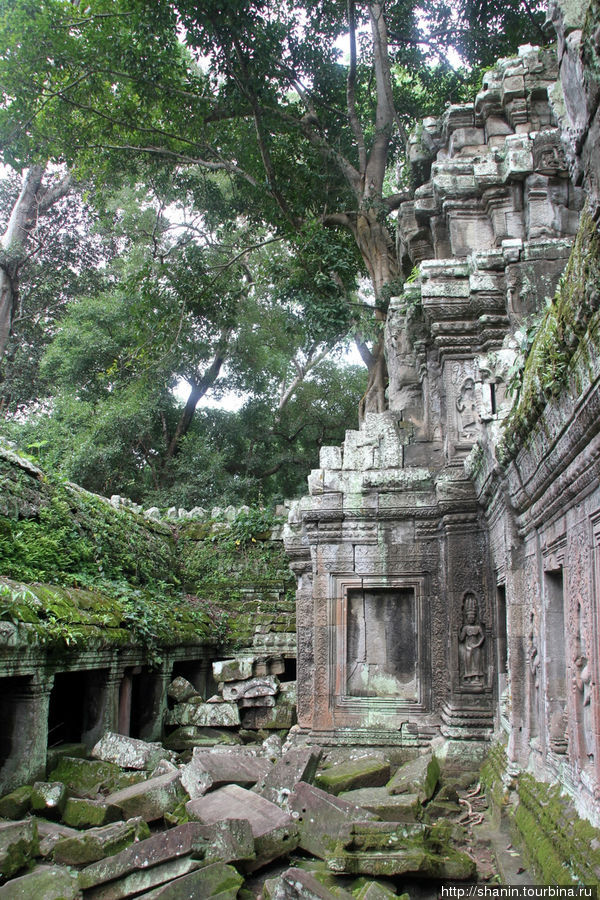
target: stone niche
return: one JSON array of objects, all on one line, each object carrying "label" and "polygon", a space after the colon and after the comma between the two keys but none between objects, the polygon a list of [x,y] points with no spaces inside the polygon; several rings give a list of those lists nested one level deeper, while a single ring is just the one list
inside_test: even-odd
[{"label": "stone niche", "polygon": [[[311,496],[301,501],[292,511],[286,534],[286,545],[299,581],[297,608],[298,638],[298,711],[300,727],[326,741],[371,744],[427,745],[437,734],[481,740],[489,736],[493,722],[492,692],[493,626],[491,615],[485,539],[473,490],[459,468],[430,468],[405,464],[414,445],[415,429],[393,412],[368,415],[362,430],[347,432],[344,448],[323,448],[320,468],[310,475]],[[423,453],[428,443],[436,460],[436,441],[420,442]]]}]

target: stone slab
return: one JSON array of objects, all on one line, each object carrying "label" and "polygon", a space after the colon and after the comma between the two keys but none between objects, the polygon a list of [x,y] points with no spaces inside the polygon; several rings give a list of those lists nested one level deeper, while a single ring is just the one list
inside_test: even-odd
[{"label": "stone slab", "polygon": [[284,805],[292,791],[299,782],[312,783],[322,754],[321,748],[311,747],[306,747],[288,750],[270,770],[259,786],[259,793],[268,800],[279,805]]},{"label": "stone slab", "polygon": [[32,786],[26,785],[18,788],[0,799],[0,817],[12,819],[21,819],[29,810],[31,806],[31,800]]},{"label": "stone slab", "polygon": [[219,728],[192,726],[180,726],[167,736],[163,742],[165,747],[177,751],[192,749],[197,746],[202,747],[213,747],[217,745],[233,746],[241,744],[241,739],[236,733]]},{"label": "stone slab", "polygon": [[50,818],[60,818],[66,805],[68,795],[65,785],[61,782],[56,781],[54,782],[35,782],[31,794],[31,805],[32,811]]},{"label": "stone slab", "polygon": [[91,756],[102,761],[113,763],[124,769],[149,770],[154,768],[162,758],[172,758],[173,754],[157,742],[150,743],[134,738],[112,732],[106,732],[93,748],[91,752]]},{"label": "stone slab", "polygon": [[85,900],[124,900],[124,898],[143,896],[148,891],[159,886],[169,884],[177,879],[201,868],[202,863],[188,856],[184,856],[155,866],[149,869],[141,868],[116,880],[91,888],[85,892]]},{"label": "stone slab", "polygon": [[111,793],[142,780],[144,776],[141,772],[124,773],[117,764],[96,760],[91,760],[75,758],[62,758],[55,769],[49,775],[50,779],[62,782],[68,789],[70,795],[78,797],[97,798],[98,793],[104,792]]},{"label": "stone slab", "polygon": [[122,818],[122,813],[119,807],[107,803],[86,798],[68,798],[62,818],[66,824],[75,828],[86,828],[99,827],[117,821]]},{"label": "stone slab", "polygon": [[57,866],[39,865],[30,873],[11,880],[0,888],[0,899],[5,900],[77,900],[82,896],[78,886],[77,877],[69,872],[64,868]]},{"label": "stone slab", "polygon": [[[83,833],[79,832],[75,835],[61,837],[54,845],[54,859],[57,863],[72,866],[87,865],[115,854],[123,850],[141,836],[149,838],[149,831],[146,823],[139,819],[133,819],[126,822],[119,822],[96,828],[91,828]],[[140,836],[141,824],[143,828]]]},{"label": "stone slab", "polygon": [[250,823],[255,845],[256,859],[246,866],[247,870],[251,871],[264,865],[276,858],[292,851],[298,845],[298,829],[292,817],[274,804],[253,792],[232,784],[218,789],[200,798],[188,801],[186,807],[189,817],[209,826],[230,819],[245,819]]},{"label": "stone slab", "polygon": [[243,657],[245,658],[214,661],[212,665],[213,676],[216,682],[231,682],[240,681],[251,678],[253,674],[254,657]]},{"label": "stone slab", "polygon": [[255,784],[266,776],[273,767],[269,760],[262,757],[252,757],[234,749],[230,751],[213,753],[195,749],[191,761],[181,772],[181,782],[191,799],[204,795],[208,790],[232,783],[242,786],[250,786]]},{"label": "stone slab", "polygon": [[440,774],[440,765],[434,754],[433,756],[422,756],[408,762],[401,766],[387,784],[387,788],[390,794],[416,793],[425,801],[432,797],[438,782]]},{"label": "stone slab", "polygon": [[364,787],[376,787],[384,785],[388,782],[390,774],[390,764],[379,757],[364,756],[357,759],[349,759],[333,765],[318,774],[315,781],[318,786],[335,795],[339,793]]},{"label": "stone slab", "polygon": [[310,872],[296,867],[291,867],[279,876],[265,882],[262,897],[266,900],[304,900],[353,900],[353,895],[339,887],[333,892]]},{"label": "stone slab", "polygon": [[140,816],[147,822],[151,822],[160,818],[167,812],[171,812],[186,795],[181,785],[179,772],[149,779],[116,792],[107,796],[105,802],[120,808],[125,818]]},{"label": "stone slab", "polygon": [[203,857],[206,847],[205,831],[197,823],[189,822],[145,839],[109,858],[96,862],[82,870],[79,875],[79,883],[84,890],[117,880],[138,870],[146,870],[183,856]]},{"label": "stone slab", "polygon": [[339,796],[343,799],[372,812],[384,821],[397,822],[416,822],[422,810],[420,796],[416,794],[405,794],[393,795],[389,793],[386,787],[378,787],[374,788],[364,788],[343,792]]},{"label": "stone slab", "polygon": [[341,835],[349,833],[353,822],[375,820],[376,815],[349,802],[305,782],[299,782],[288,799],[289,809],[296,814],[299,833],[299,846],[304,850],[322,859],[327,859]]},{"label": "stone slab", "polygon": [[191,898],[211,898],[211,900],[235,900],[243,883],[243,878],[234,867],[220,863],[216,863],[197,870],[143,895],[146,900],[191,900]]},{"label": "stone slab", "polygon": [[182,676],[177,676],[170,684],[167,690],[168,697],[172,699],[177,703],[181,703],[185,702],[194,696],[198,695],[198,691],[195,689],[194,685]]},{"label": "stone slab", "polygon": [[167,715],[167,723],[178,725],[193,725],[201,727],[214,727],[219,728],[240,726],[240,717],[236,703],[224,702],[222,703],[203,703],[195,704],[189,703],[179,704]]}]

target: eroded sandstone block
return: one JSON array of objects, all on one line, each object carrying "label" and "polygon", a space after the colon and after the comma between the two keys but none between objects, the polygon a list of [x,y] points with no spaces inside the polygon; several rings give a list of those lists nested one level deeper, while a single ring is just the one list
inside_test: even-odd
[{"label": "eroded sandstone block", "polygon": [[300,781],[288,799],[288,805],[291,812],[295,814],[299,832],[299,846],[304,850],[322,859],[327,859],[340,837],[349,833],[354,822],[374,820],[378,817],[370,812],[314,786]]},{"label": "eroded sandstone block", "polygon": [[366,787],[376,787],[384,785],[388,782],[390,773],[390,764],[379,757],[364,756],[357,759],[347,760],[331,766],[318,774],[315,780],[318,786],[335,795],[345,791]]},{"label": "eroded sandstone block", "polygon": [[225,784],[232,783],[242,786],[251,786],[266,777],[272,766],[267,758],[250,756],[234,749],[224,752],[212,753],[197,749],[193,751],[192,761],[181,771],[181,783],[192,799],[204,795],[208,790],[219,787]]},{"label": "eroded sandstone block", "polygon": [[38,831],[35,819],[24,819],[26,820],[4,823],[0,823],[0,875],[9,878],[16,873],[31,859],[37,855],[39,847]]},{"label": "eroded sandstone block", "polygon": [[149,779],[111,794],[106,798],[106,802],[120,808],[125,818],[130,818],[139,816],[147,822],[151,822],[163,817],[165,813],[170,812],[187,796],[181,784],[179,772]]},{"label": "eroded sandstone block", "polygon": [[55,900],[78,900],[81,896],[77,881],[77,877],[64,868],[57,866],[39,865],[32,872],[12,880],[0,888],[0,899],[5,900]]},{"label": "eroded sandstone block", "polygon": [[154,768],[162,758],[172,758],[173,754],[164,748],[161,743],[157,742],[150,743],[123,735],[111,732],[107,732],[93,748],[90,754],[95,758],[107,762],[113,763],[124,769],[149,770]]}]

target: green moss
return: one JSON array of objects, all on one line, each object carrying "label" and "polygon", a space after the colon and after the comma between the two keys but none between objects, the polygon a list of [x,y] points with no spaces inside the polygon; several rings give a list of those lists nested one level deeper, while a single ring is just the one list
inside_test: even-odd
[{"label": "green moss", "polygon": [[553,301],[548,307],[538,327],[525,363],[518,400],[506,422],[502,441],[497,450],[498,459],[504,463],[508,462],[526,442],[546,403],[564,390],[572,360],[587,330],[593,332],[597,329],[600,303],[600,235],[589,213],[582,213],[579,229],[570,258]]},{"label": "green moss", "polygon": [[49,781],[62,782],[74,796],[84,798],[95,799],[98,793],[108,794],[142,781],[145,777],[144,773],[124,773],[116,764],[108,762],[65,757],[48,776]]}]

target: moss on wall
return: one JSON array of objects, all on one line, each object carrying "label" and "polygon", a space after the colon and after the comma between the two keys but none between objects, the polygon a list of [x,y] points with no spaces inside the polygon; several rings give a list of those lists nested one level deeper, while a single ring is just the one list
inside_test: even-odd
[{"label": "moss on wall", "polygon": [[600,315],[600,237],[596,226],[589,214],[584,212],[581,217],[579,229],[570,258],[553,301],[547,308],[538,328],[525,364],[518,400],[507,419],[502,440],[497,449],[497,458],[504,463],[512,459],[526,442],[547,401],[565,389],[571,362],[586,332],[597,333],[597,326]]},{"label": "moss on wall", "polygon": [[186,643],[210,642],[215,644],[250,643],[257,628],[274,631],[294,631],[294,584],[281,543],[270,540],[273,521],[264,511],[253,511],[227,525],[192,521],[175,526],[147,518],[127,508],[114,508],[106,499],[45,475],[27,460],[8,450],[0,449],[0,619],[19,627],[4,633],[4,641],[65,645],[75,648],[143,643],[152,658],[163,647]]}]

